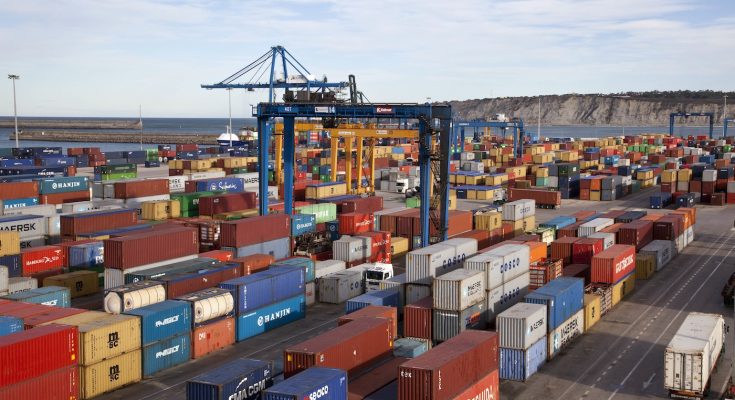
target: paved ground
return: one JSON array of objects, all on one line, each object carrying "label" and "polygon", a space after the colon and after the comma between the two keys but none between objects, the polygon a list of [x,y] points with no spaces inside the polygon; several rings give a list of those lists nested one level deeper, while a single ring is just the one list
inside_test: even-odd
[{"label": "paved ground", "polygon": [[[733,327],[733,310],[723,307],[720,291],[725,280],[734,270],[735,232],[731,231],[735,217],[735,207],[717,207],[699,206],[695,242],[665,268],[648,281],[638,281],[634,292],[588,332],[573,343],[527,382],[502,382],[501,397],[515,399],[631,399],[667,397],[663,387],[663,350],[689,310],[725,314],[727,326]],[[142,382],[101,397],[99,399],[183,399],[186,379],[237,357],[248,357],[273,360],[280,371],[282,350],[289,345],[300,342],[336,326],[336,318],[343,313],[343,306],[318,305],[309,309],[306,319],[238,344],[202,359],[166,371]],[[647,208],[651,190],[647,190],[615,202],[566,201],[560,210],[537,210],[537,222],[584,209],[598,210]],[[729,375],[733,344],[732,331],[726,342],[727,351],[713,379],[713,398],[719,397]],[[387,208],[401,205],[402,196],[384,193]],[[485,205],[481,202],[460,201],[458,209],[470,209]]]}]

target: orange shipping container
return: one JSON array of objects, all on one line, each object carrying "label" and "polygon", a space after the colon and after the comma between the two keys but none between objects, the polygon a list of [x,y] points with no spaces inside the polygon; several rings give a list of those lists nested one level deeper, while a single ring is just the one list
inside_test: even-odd
[{"label": "orange shipping container", "polygon": [[224,348],[235,343],[235,322],[233,317],[229,317],[213,323],[204,325],[196,328],[192,331],[191,352],[193,360],[204,356],[210,353]]},{"label": "orange shipping container", "polygon": [[546,243],[540,242],[526,242],[522,243],[529,247],[530,251],[530,258],[529,262],[532,264],[540,261],[547,258],[547,247]]},{"label": "orange shipping container", "polygon": [[232,262],[239,264],[242,268],[242,276],[250,275],[255,273],[259,271],[266,270],[275,260],[273,256],[266,254],[254,254],[247,256],[233,259]]}]

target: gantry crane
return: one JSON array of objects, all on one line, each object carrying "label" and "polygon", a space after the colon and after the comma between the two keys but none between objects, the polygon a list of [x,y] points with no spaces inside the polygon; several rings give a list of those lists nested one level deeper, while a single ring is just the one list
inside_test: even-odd
[{"label": "gantry crane", "polygon": [[[516,158],[521,158],[523,154],[523,145],[525,138],[525,132],[523,120],[520,118],[514,118],[509,121],[455,121],[453,125],[454,129],[454,138],[453,143],[458,143],[464,146],[466,129],[474,129],[474,139],[478,141],[477,129],[483,129],[483,133],[486,128],[498,128],[506,130],[510,129],[513,136],[513,140],[514,154]],[[459,152],[463,151],[456,148]]]},{"label": "gantry crane", "polygon": [[730,122],[735,122],[735,118],[724,118],[723,121],[723,137],[727,137],[728,126]]},{"label": "gantry crane", "polygon": [[680,112],[670,113],[669,135],[674,137],[675,117],[683,117],[687,119],[690,117],[707,117],[709,124],[709,138],[712,139],[713,137],[714,113],[710,112],[698,112],[694,113]]}]

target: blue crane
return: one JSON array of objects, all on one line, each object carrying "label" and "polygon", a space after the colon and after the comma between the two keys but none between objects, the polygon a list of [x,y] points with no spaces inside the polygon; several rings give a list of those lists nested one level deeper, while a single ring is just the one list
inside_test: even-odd
[{"label": "blue crane", "polygon": [[709,127],[709,138],[712,139],[713,135],[714,113],[710,112],[698,112],[694,113],[680,112],[670,113],[669,135],[674,136],[675,117],[683,117],[687,119],[690,117],[708,117]]},{"label": "blue crane", "polygon": [[723,121],[723,137],[727,137],[728,125],[729,123],[734,122],[735,122],[735,118],[724,118]]},{"label": "blue crane", "polygon": [[514,156],[521,159],[523,152],[523,143],[525,139],[525,133],[523,120],[519,118],[515,118],[510,121],[453,121],[454,130],[453,143],[457,143],[458,138],[462,144],[465,142],[466,129],[474,129],[474,139],[479,140],[477,129],[484,128],[499,128],[505,130],[510,128],[513,135]]}]

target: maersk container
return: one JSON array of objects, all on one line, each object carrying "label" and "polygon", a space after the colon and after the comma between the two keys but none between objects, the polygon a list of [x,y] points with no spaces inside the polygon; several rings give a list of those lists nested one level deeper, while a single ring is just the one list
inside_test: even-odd
[{"label": "maersk container", "polygon": [[111,289],[106,294],[104,300],[104,308],[106,312],[113,314],[127,313],[132,310],[167,300],[164,286],[160,282],[148,281],[142,281],[128,284]]},{"label": "maersk container", "polygon": [[610,218],[596,218],[579,226],[578,231],[578,237],[586,237],[601,230],[614,224],[614,220]]},{"label": "maersk container", "polygon": [[433,282],[433,309],[453,311],[461,311],[479,303],[484,302],[486,289],[484,272],[475,270],[458,269],[438,277]]},{"label": "maersk container", "polygon": [[188,332],[181,335],[155,342],[147,346],[142,347],[142,369],[144,377],[150,376],[156,373],[183,363],[188,362],[191,358],[191,334]]},{"label": "maersk container", "polygon": [[316,230],[316,218],[314,214],[293,214],[291,218],[291,233],[292,237],[300,236],[306,233],[313,232]]},{"label": "maersk container", "polygon": [[527,272],[501,285],[486,292],[486,298],[485,302],[487,307],[488,321],[490,324],[495,320],[496,316],[522,300],[525,295],[529,292],[530,278],[530,273]]},{"label": "maersk container", "polygon": [[273,362],[240,358],[225,364],[190,379],[186,383],[186,390],[187,400],[257,400],[261,398],[261,392],[273,385]]},{"label": "maersk container", "polygon": [[126,312],[124,314],[137,316],[141,318],[142,345],[145,346],[157,341],[184,334],[188,334],[191,329],[192,324],[191,319],[191,307],[189,303],[181,301],[168,300],[159,303],[153,304]]},{"label": "maersk container", "polygon": [[642,254],[644,255],[649,254],[655,257],[656,263],[655,269],[658,271],[664,268],[672,259],[677,254],[677,250],[673,241],[665,240],[654,240],[640,250],[638,254]]},{"label": "maersk container", "polygon": [[380,306],[399,307],[400,299],[400,294],[398,290],[392,289],[373,291],[358,296],[351,299],[346,302],[346,306],[345,315],[354,312],[371,305]]},{"label": "maersk container", "polygon": [[564,277],[560,277],[553,280],[529,294],[525,296],[525,303],[543,304],[547,306],[547,327],[548,333],[552,331],[565,321],[571,317],[584,306],[584,279],[580,278]]},{"label": "maersk container", "polygon": [[548,334],[547,357],[550,360],[572,341],[574,339],[584,333],[584,310],[579,310],[579,311],[566,320],[559,326]]},{"label": "maersk container", "polygon": [[315,279],[319,279],[327,275],[337,272],[343,271],[346,269],[346,265],[345,261],[337,260],[325,260],[323,261],[316,261],[314,266],[315,274]]},{"label": "maersk container", "polygon": [[272,256],[276,259],[288,258],[290,254],[290,238],[285,237],[277,239],[254,244],[237,248],[229,247],[222,247],[225,249],[232,251],[236,258],[244,257],[255,254],[268,254]]},{"label": "maersk container", "polygon": [[64,307],[71,307],[71,297],[69,288],[56,286],[47,286],[45,287],[37,288],[26,291],[14,293],[1,297],[4,299],[29,303],[39,304],[51,306]]},{"label": "maersk container", "polygon": [[93,242],[85,243],[69,247],[68,251],[69,257],[69,267],[74,268],[91,268],[103,265],[104,263],[104,246],[102,241],[95,241]]},{"label": "maersk container", "polygon": [[464,269],[485,271],[486,276],[485,286],[487,291],[489,291],[524,274],[529,272],[530,249],[527,245],[513,244],[503,245],[492,250],[467,259],[464,264]]},{"label": "maersk container", "polygon": [[299,320],[305,318],[306,312],[306,300],[304,294],[275,303],[240,315],[236,317],[236,341],[242,341]]},{"label": "maersk container", "polygon": [[0,316],[0,336],[10,335],[10,334],[22,331],[24,330],[24,323],[22,319],[8,316]]},{"label": "maersk container", "polygon": [[528,348],[546,336],[547,332],[547,313],[546,306],[541,304],[523,303],[517,303],[505,311],[499,314],[496,319],[496,330],[499,335],[499,347],[506,348],[524,350]]},{"label": "maersk container", "polygon": [[293,265],[278,265],[264,271],[223,282],[219,287],[230,291],[236,303],[237,314],[247,313],[282,300],[305,294],[304,267]]},{"label": "maersk container", "polygon": [[433,324],[432,331],[433,340],[439,342],[445,341],[455,336],[468,329],[485,330],[487,323],[487,309],[484,301],[459,311],[433,309],[432,324]]},{"label": "maersk container", "polygon": [[335,400],[348,400],[348,387],[347,374],[344,370],[318,367],[311,367],[298,374],[287,379],[265,390],[262,397],[263,400],[302,400],[306,399]]},{"label": "maersk container", "polygon": [[235,308],[235,303],[232,294],[229,290],[218,288],[210,288],[180,297],[177,299],[190,302],[192,310],[192,320],[194,328],[207,322],[233,315]]},{"label": "maersk container", "polygon": [[528,349],[523,350],[499,347],[499,365],[500,379],[518,381],[525,381],[540,369],[547,359],[547,340],[545,335],[540,339],[531,345]]},{"label": "maersk container", "polygon": [[333,273],[322,277],[318,282],[318,301],[324,303],[339,304],[364,293],[364,289],[363,272],[358,270],[349,270]]},{"label": "maersk container", "polygon": [[45,217],[36,215],[13,215],[0,217],[0,231],[14,231],[19,232],[21,240],[28,240],[32,238],[36,238],[47,234],[47,226]]},{"label": "maersk container", "polygon": [[300,266],[304,268],[305,272],[305,281],[310,282],[314,281],[315,277],[315,262],[307,257],[302,257],[296,256],[283,259],[278,259],[271,268],[276,268],[281,265],[291,265]]},{"label": "maersk container", "polygon": [[469,238],[455,238],[430,246],[412,251],[407,254],[406,261],[406,267],[407,281],[411,283],[430,283],[436,277],[444,274],[461,267],[466,258],[471,257],[477,252],[477,240]]}]

